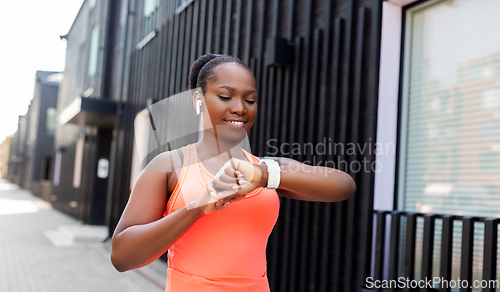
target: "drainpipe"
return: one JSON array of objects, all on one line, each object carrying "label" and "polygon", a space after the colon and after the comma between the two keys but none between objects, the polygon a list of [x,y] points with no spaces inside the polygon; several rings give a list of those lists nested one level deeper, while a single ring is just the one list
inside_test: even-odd
[{"label": "drainpipe", "polygon": [[131,0],[126,0],[126,11],[124,28],[122,32],[123,47],[121,76],[119,86],[119,100],[117,108],[117,112],[116,121],[114,143],[110,155],[110,174],[108,183],[106,205],[106,224],[108,227],[109,236],[105,241],[112,237],[113,228],[112,230],[113,221],[112,223],[113,203],[113,192],[115,188],[116,163],[117,159],[116,159],[118,151],[119,145],[121,122],[123,111],[123,93],[127,52],[129,17],[130,14]]}]

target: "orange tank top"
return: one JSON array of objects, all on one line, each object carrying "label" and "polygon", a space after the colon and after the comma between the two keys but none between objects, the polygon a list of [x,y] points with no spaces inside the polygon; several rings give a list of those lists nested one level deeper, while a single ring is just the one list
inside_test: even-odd
[{"label": "orange tank top", "polygon": [[[168,263],[166,291],[171,292],[235,292],[270,292],[266,270],[266,249],[268,238],[277,220],[279,212],[279,200],[277,192],[272,189],[258,188],[247,194],[245,198],[230,204],[226,207],[198,219],[168,250]],[[205,168],[199,159],[195,143],[182,148],[184,156],[183,167],[180,173],[177,184],[167,204],[164,216],[168,215],[200,197],[206,190],[206,182],[212,179],[213,175]],[[247,160],[258,165],[259,159],[244,150]]]}]

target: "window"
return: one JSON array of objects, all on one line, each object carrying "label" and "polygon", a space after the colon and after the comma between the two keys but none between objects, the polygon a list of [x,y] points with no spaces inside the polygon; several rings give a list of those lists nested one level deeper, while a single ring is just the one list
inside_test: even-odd
[{"label": "window", "polygon": [[500,94],[500,36],[497,32],[500,22],[493,11],[500,11],[500,2],[488,0],[473,1],[469,0],[437,1],[408,11],[405,47],[403,98],[401,158],[400,170],[405,172],[399,189],[400,195],[400,209],[411,211],[464,215],[500,217],[500,180]]},{"label": "window", "polygon": [[53,137],[55,134],[56,125],[57,117],[57,112],[56,108],[50,107],[48,107],[46,113],[46,133],[47,137]]},{"label": "window", "polygon": [[159,4],[159,0],[144,0],[143,11],[142,25],[141,36],[141,40],[145,39],[149,39],[155,36],[154,35],[156,30],[156,26],[157,12]]},{"label": "window", "polygon": [[89,0],[88,4],[89,10],[91,10],[95,7],[97,0]]},{"label": "window", "polygon": [[92,30],[91,34],[90,45],[89,59],[88,72],[88,76],[94,76],[96,72],[97,68],[98,55],[99,51],[99,26],[95,25]]},{"label": "window", "polygon": [[[403,68],[400,158],[398,190],[398,209],[413,212],[492,217],[500,217],[500,180],[500,89],[500,35],[497,30],[500,24],[496,11],[500,11],[500,2],[489,0],[448,0],[444,1],[430,1],[407,10]],[[473,279],[481,279],[482,248],[483,244],[484,224],[476,223],[475,228]],[[460,254],[455,246],[453,250],[452,278],[457,279],[460,268]],[[439,272],[439,241],[435,249],[434,276]],[[454,242],[460,243],[461,224],[455,221]],[[440,222],[436,222],[436,234],[441,232]],[[422,238],[417,237],[417,246],[421,246]],[[422,222],[418,222],[417,228],[422,231]],[[420,269],[415,270],[418,278]]]},{"label": "window", "polygon": [[144,3],[143,14],[145,18],[150,16],[155,13],[158,6],[159,2],[158,0],[144,0]]}]

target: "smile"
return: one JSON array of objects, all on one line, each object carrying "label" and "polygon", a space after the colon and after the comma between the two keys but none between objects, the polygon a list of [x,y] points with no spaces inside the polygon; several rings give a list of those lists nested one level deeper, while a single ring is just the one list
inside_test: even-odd
[{"label": "smile", "polygon": [[228,120],[224,120],[224,122],[226,122],[228,124],[240,127],[242,127],[247,123],[244,121]]}]

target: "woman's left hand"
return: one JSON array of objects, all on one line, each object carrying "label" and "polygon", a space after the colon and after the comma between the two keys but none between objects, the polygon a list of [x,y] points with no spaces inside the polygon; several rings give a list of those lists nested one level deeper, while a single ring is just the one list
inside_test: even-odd
[{"label": "woman's left hand", "polygon": [[[265,169],[260,166],[262,165],[255,165],[247,161],[233,158],[224,165],[214,177],[214,179],[208,182],[207,187],[209,194],[216,199],[221,196],[220,202],[216,205],[223,204],[228,201],[233,201],[237,199],[241,199],[244,195],[263,185],[263,178],[265,175]],[[230,186],[234,192],[234,196],[227,196],[227,191],[229,191]],[[217,192],[215,188],[223,189],[224,191]]]}]

